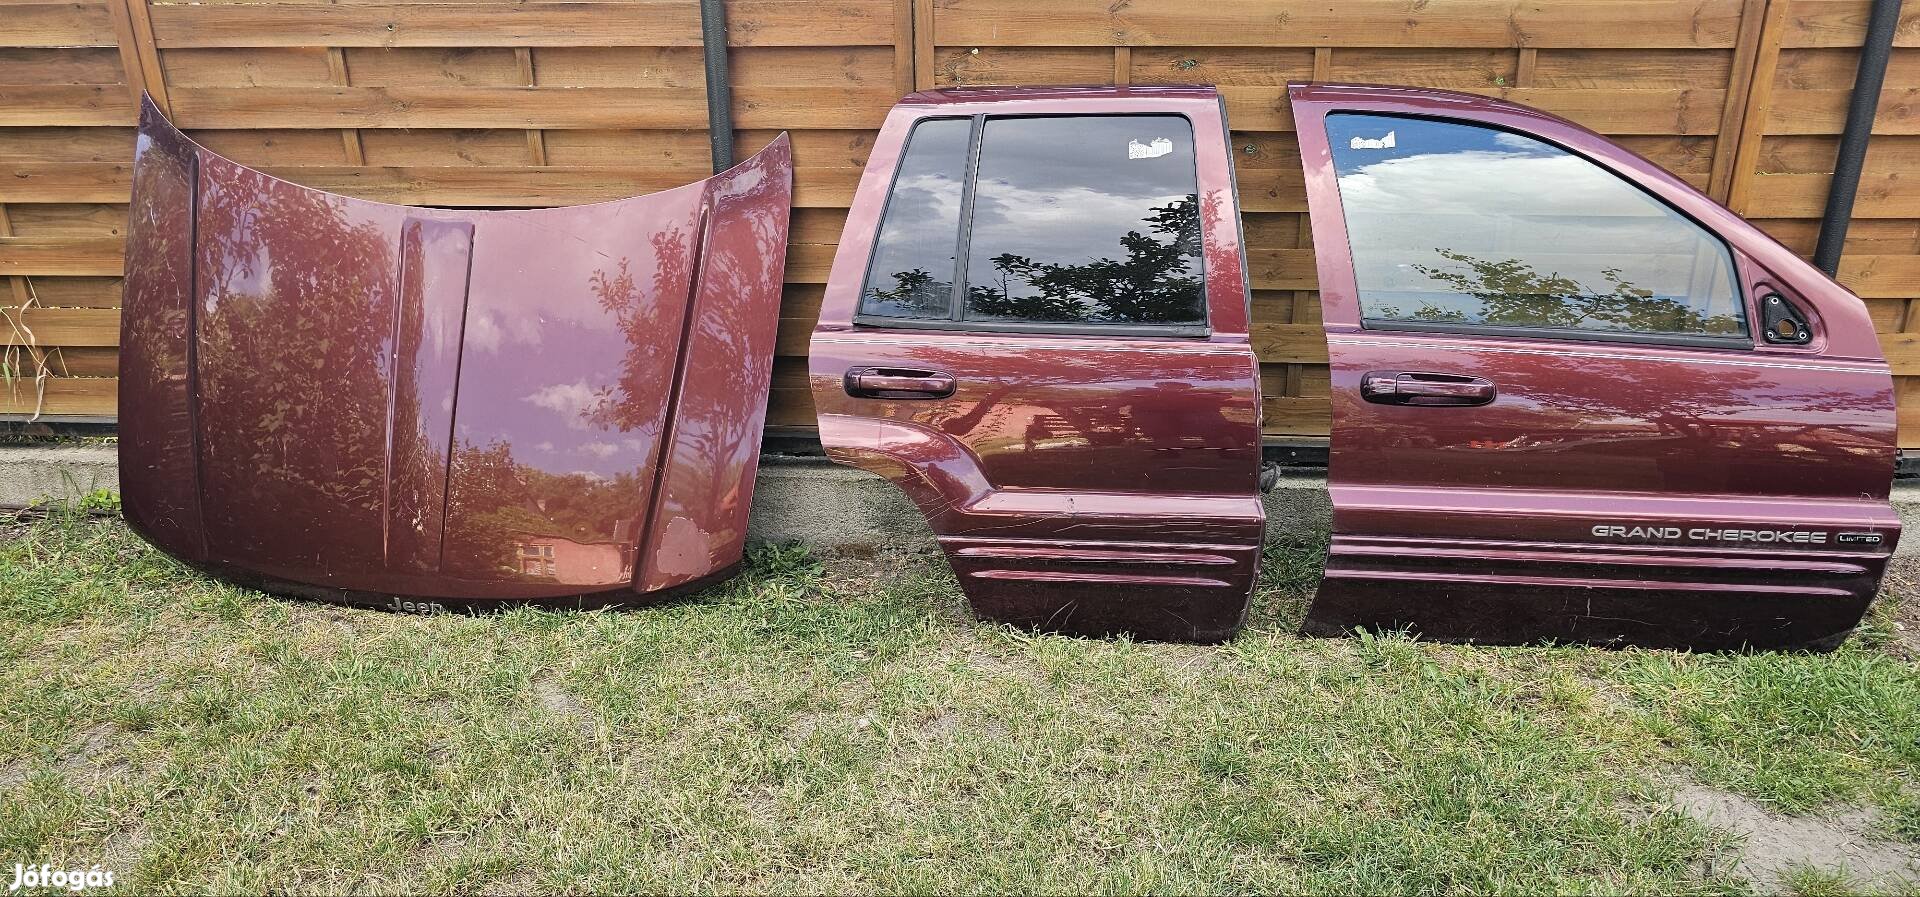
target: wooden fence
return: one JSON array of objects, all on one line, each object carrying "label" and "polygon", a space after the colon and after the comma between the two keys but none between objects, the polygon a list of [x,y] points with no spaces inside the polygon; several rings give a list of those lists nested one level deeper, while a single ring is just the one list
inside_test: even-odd
[{"label": "wooden fence", "polygon": [[[1267,431],[1274,436],[1325,435],[1327,378],[1301,176],[1284,89],[1289,80],[1317,79],[1434,86],[1504,97],[1566,116],[1616,138],[1752,218],[1798,251],[1811,254],[1866,19],[1867,0],[1351,0],[1338,4],[1277,0],[728,0],[735,125],[742,156],[785,129],[794,133],[798,185],[770,423],[811,426],[803,353],[837,238],[875,130],[896,97],[918,87],[1025,83],[1213,83],[1222,87],[1233,123],[1253,275],[1257,346],[1265,368]],[[694,0],[603,0],[599,2],[201,2],[0,0],[0,279],[1,336],[12,372],[0,390],[0,414],[87,417],[114,414],[118,293],[136,96],[149,89],[193,136],[226,155],[303,184],[392,202],[488,206],[565,205],[657,190],[705,177],[709,162],[698,11]],[[1902,445],[1920,444],[1920,180],[1920,8],[1903,19],[1840,276],[1871,307],[1901,386]]]}]

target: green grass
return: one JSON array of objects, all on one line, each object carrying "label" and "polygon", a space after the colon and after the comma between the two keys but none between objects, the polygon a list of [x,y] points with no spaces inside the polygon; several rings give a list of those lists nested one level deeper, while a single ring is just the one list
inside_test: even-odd
[{"label": "green grass", "polygon": [[[1661,652],[1440,646],[1400,638],[1302,639],[1293,635],[1320,557],[1314,544],[1273,549],[1250,631],[1225,646],[1203,647],[1040,636],[972,622],[939,559],[899,554],[863,561],[779,548],[757,550],[744,575],[689,600],[641,611],[418,617],[277,600],[201,578],[149,548],[115,519],[68,512],[32,522],[0,546],[0,861],[109,866],[123,889],[143,891],[603,891],[1738,893],[1748,886],[1717,863],[1725,839],[1664,805],[1674,779],[1690,777],[1796,812],[1846,800],[1884,807],[1891,837],[1920,837],[1920,668],[1899,653],[1892,599],[1877,612],[1874,635],[1830,655],[1693,656]],[[1809,893],[1845,892],[1845,880],[1809,872],[1790,883]]]}]

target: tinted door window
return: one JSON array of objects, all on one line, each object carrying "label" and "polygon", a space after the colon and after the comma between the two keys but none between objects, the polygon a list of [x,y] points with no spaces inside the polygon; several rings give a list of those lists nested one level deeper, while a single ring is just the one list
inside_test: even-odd
[{"label": "tinted door window", "polygon": [[971,119],[936,119],[919,122],[911,133],[890,194],[863,292],[861,311],[870,315],[945,318],[950,316],[958,232],[972,128]]},{"label": "tinted door window", "polygon": [[[914,128],[897,175],[863,291],[861,313],[874,316],[973,321],[993,324],[1196,325],[1205,323],[1197,186],[1192,127],[1184,117],[1168,115],[985,118],[977,129],[969,120],[927,120]],[[956,253],[966,260],[961,286],[955,289]],[[955,294],[966,297],[956,309]]]},{"label": "tinted door window", "polygon": [[1071,323],[1194,324],[1203,321],[1199,220],[1192,128],[1182,116],[992,118],[985,126],[973,203],[967,270],[966,317],[972,320]]},{"label": "tinted door window", "polygon": [[1335,114],[1325,119],[1349,234],[1362,315],[1368,322],[1737,337],[1748,332],[1729,251],[1718,238],[1643,191],[1583,158],[1527,136],[1473,125],[1381,115]]}]

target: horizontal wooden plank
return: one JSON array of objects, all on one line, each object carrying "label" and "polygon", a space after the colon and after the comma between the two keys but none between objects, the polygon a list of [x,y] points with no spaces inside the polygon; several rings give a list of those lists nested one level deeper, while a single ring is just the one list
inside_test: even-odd
[{"label": "horizontal wooden plank", "polygon": [[766,422],[768,426],[810,428],[817,427],[817,417],[810,390],[804,387],[783,386],[776,384],[770,392]]},{"label": "horizontal wooden plank", "polygon": [[[624,129],[546,130],[544,140],[548,164],[558,167],[596,167],[637,169],[690,182],[710,174],[711,146],[704,129]],[[369,128],[357,132],[366,163],[373,166],[530,165],[524,129]],[[339,166],[347,163],[339,133],[334,129],[189,129],[190,136],[216,152],[250,166]],[[800,130],[788,131],[799,168],[846,168],[857,174],[863,168],[875,134],[868,130]],[[56,150],[55,137],[13,142],[21,131],[44,131],[70,135],[90,129],[0,129],[0,162],[19,155],[25,162],[42,160],[37,150]],[[736,152],[741,159],[760,150],[783,130],[744,129],[736,131]],[[124,153],[114,153],[102,162],[131,156],[130,139]]]},{"label": "horizontal wooden plank", "polygon": [[822,284],[793,283],[789,281],[783,288],[779,313],[779,317],[814,321],[818,318],[824,291]]},{"label": "horizontal wooden plank", "polygon": [[0,126],[65,126],[130,125],[135,123],[135,108],[132,96],[124,85],[0,85]]},{"label": "horizontal wooden plank", "polygon": [[1330,432],[1331,418],[1331,403],[1326,397],[1297,397],[1266,395],[1262,397],[1262,414],[1261,427],[1264,435],[1324,436]]},{"label": "horizontal wooden plank", "polygon": [[[254,166],[346,165],[348,161],[340,132],[333,129],[278,129],[188,129],[189,136],[204,147],[242,164]],[[443,140],[453,155],[462,153],[457,147],[467,140],[466,135],[481,132],[422,129],[410,131],[385,131],[370,129],[362,133],[362,145],[383,140],[392,135],[397,139],[406,139],[398,135],[411,134],[415,140],[423,142]],[[524,130],[508,129],[497,133],[520,136],[523,152],[516,158],[523,164],[531,160],[524,151]],[[455,164],[452,160],[443,159],[437,164]],[[374,134],[374,142],[363,139]],[[389,161],[374,164],[402,164]]]},{"label": "horizontal wooden plank", "polygon": [[558,89],[482,87],[326,87],[175,88],[170,92],[175,118],[185,128],[533,128],[704,128],[707,122],[704,92],[665,88]]},{"label": "horizontal wooden plank", "polygon": [[1242,212],[1241,221],[1244,242],[1250,247],[1279,248],[1292,248],[1301,245],[1301,237],[1306,231],[1301,228],[1307,217],[1301,213]]},{"label": "horizontal wooden plank", "polygon": [[[1775,135],[1764,139],[1756,168],[1757,173],[1770,174],[1825,173],[1833,171],[1840,139],[1835,135]],[[1871,175],[1920,170],[1920,136],[1904,135],[1878,135],[1870,142],[1864,164],[1864,171]]]},{"label": "horizontal wooden plank", "polygon": [[900,97],[899,91],[890,86],[880,85],[828,87],[804,86],[765,86],[739,85],[732,90],[733,117],[736,128],[781,129],[788,128],[877,130]]},{"label": "horizontal wooden plank", "polygon": [[1896,409],[1897,421],[1897,446],[1903,450],[1920,448],[1920,406],[1901,405]]},{"label": "horizontal wooden plank", "polygon": [[1332,50],[1328,58],[1327,80],[1360,82],[1379,81],[1383,72],[1392,72],[1391,83],[1411,86],[1450,89],[1486,88],[1516,85],[1518,52],[1505,48],[1420,47],[1391,48],[1341,47]]},{"label": "horizontal wooden plank", "polygon": [[837,208],[798,208],[793,210],[790,225],[789,240],[794,243],[838,244],[846,219],[846,210]]},{"label": "horizontal wooden plank", "polygon": [[6,4],[0,18],[0,46],[17,47],[116,47],[115,35],[106,5],[102,3],[80,2],[26,2]]},{"label": "horizontal wooden plank", "polygon": [[1864,298],[1920,298],[1920,255],[1858,255],[1843,257],[1838,271],[1838,281]]},{"label": "horizontal wooden plank", "polygon": [[1339,4],[1287,0],[1213,0],[1199,4],[1177,0],[1134,0],[1122,4],[1105,0],[943,0],[934,8],[935,41],[941,45],[1051,46],[1498,47],[1732,47],[1739,31],[1741,4],[1736,0],[1707,0],[1685,4],[1659,0],[1558,0],[1550,4],[1523,0],[1450,0],[1444,3],[1409,4],[1400,0],[1348,0]]},{"label": "horizontal wooden plank", "polygon": [[[1775,72],[1774,87],[1781,90],[1830,89],[1846,90],[1852,87],[1858,68],[1858,43],[1844,47],[1789,49],[1782,51]],[[1920,86],[1920,54],[1911,50],[1898,50],[1889,56],[1884,86],[1899,88]]]},{"label": "horizontal wooden plank", "polygon": [[19,416],[31,414],[110,417],[117,414],[117,377],[49,377],[43,381],[32,378],[22,378],[0,385],[0,415]]},{"label": "horizontal wooden plank", "polygon": [[121,238],[128,216],[127,206],[118,204],[23,204],[6,209],[14,237],[35,238],[43,240],[67,238]]},{"label": "horizontal wooden plank", "polygon": [[1322,326],[1315,324],[1254,323],[1250,329],[1250,339],[1258,357],[1264,363],[1327,363],[1328,359],[1325,337]]},{"label": "horizontal wooden plank", "polygon": [[781,317],[778,322],[775,349],[775,356],[794,358],[803,357],[808,354],[810,338],[816,322],[816,318],[795,318]]},{"label": "horizontal wooden plank", "polygon": [[[1786,47],[1859,47],[1863,41],[1870,7],[1868,0],[1790,0],[1782,44]],[[1920,9],[1909,7],[1902,11],[1894,45],[1901,47],[1920,47]]]},{"label": "horizontal wooden plank", "polygon": [[[1311,79],[1314,69],[1314,50],[1309,47],[1278,47],[1140,46],[1130,51],[1130,81],[1140,84],[1211,84],[1225,86],[1283,87],[1290,83]],[[1103,52],[1097,48],[1085,48],[1082,52]]]},{"label": "horizontal wooden plank", "polygon": [[790,240],[786,256],[785,280],[789,283],[825,284],[838,246],[830,244],[794,242]]},{"label": "horizontal wooden plank", "polygon": [[1883,352],[1889,365],[1896,376],[1913,376],[1920,375],[1920,333],[1896,333],[1880,333],[1880,340]]},{"label": "horizontal wooden plank", "polygon": [[135,141],[134,127],[0,127],[0,163],[12,162],[45,163],[91,162],[122,163],[132,158]]},{"label": "horizontal wooden plank", "polygon": [[1545,49],[1538,51],[1530,86],[1538,88],[1678,89],[1726,85],[1732,73],[1733,53],[1732,49],[1621,49],[1612,47],[1589,49]]},{"label": "horizontal wooden plank", "polygon": [[118,346],[120,312],[116,309],[70,308],[44,308],[30,307],[24,310],[16,308],[0,308],[0,346]]},{"label": "horizontal wooden plank", "polygon": [[[1830,178],[1828,174],[1761,174],[1753,179],[1750,214],[1756,217],[1817,217],[1823,214]],[[1901,218],[1920,217],[1920,184],[1897,171],[1862,176],[1853,211],[1854,218]]]},{"label": "horizontal wooden plank", "polygon": [[[1327,365],[1287,364],[1261,364],[1260,369],[1262,395],[1273,397],[1303,397],[1324,399],[1330,395],[1330,373]],[[1293,385],[1288,382],[1290,377],[1294,379]]]},{"label": "horizontal wooden plank", "polygon": [[[429,167],[434,166],[523,166],[533,163],[524,129],[376,129],[370,128],[357,131],[364,163],[371,166]],[[660,172],[685,171],[684,182],[701,179],[710,172],[710,159],[696,165],[659,160],[663,164],[647,166]],[[266,164],[316,164],[302,159],[288,159],[289,153],[276,146],[263,148],[256,156]],[[326,159],[318,164],[344,164],[343,147],[337,133],[325,131]],[[652,144],[637,132],[629,147]],[[565,164],[555,161],[550,150],[547,157],[548,164]],[[681,133],[674,131],[649,133]]]},{"label": "horizontal wooden plank", "polygon": [[[81,277],[63,276],[57,277],[31,276],[26,278],[36,303],[43,307],[100,308],[116,308],[120,304],[122,280],[118,277]],[[8,209],[10,214],[20,207]]]},{"label": "horizontal wooden plank", "polygon": [[1079,47],[935,47],[933,68],[935,84],[939,86],[986,86],[1016,84],[1112,84],[1113,55],[1110,49]]},{"label": "horizontal wooden plank", "polygon": [[[779,130],[765,129],[756,130],[742,129],[736,131],[736,151],[743,156],[762,149],[783,132],[790,137],[796,165],[808,167],[836,167],[865,168],[877,132],[860,130],[823,130],[783,128]],[[563,133],[563,137],[574,136]]]},{"label": "horizontal wooden plank", "polygon": [[1900,330],[1905,317],[1906,307],[1911,300],[1904,298],[1895,299],[1883,298],[1863,298],[1863,303],[1866,307],[1876,333],[1892,332]]},{"label": "horizontal wooden plank", "polygon": [[118,372],[118,347],[56,347],[40,351],[45,368],[53,377],[116,377]]},{"label": "horizontal wooden plank", "polygon": [[19,275],[115,276],[122,274],[124,240],[117,238],[70,238],[0,237],[0,274]]},{"label": "horizontal wooden plank", "polygon": [[[591,46],[554,46],[527,49],[535,84],[541,87],[663,87],[704,90],[703,53],[699,47]],[[515,47],[461,46],[457,47],[347,47],[343,54],[353,87],[528,87]],[[325,46],[177,48],[160,51],[170,87],[327,86],[336,83]],[[894,55],[891,46],[809,47],[741,47],[729,52],[730,74],[735,87],[812,86],[816,87],[893,86]],[[6,59],[0,55],[0,77],[6,76]]]},{"label": "horizontal wooden plank", "polygon": [[1317,323],[1321,322],[1318,292],[1309,290],[1273,290],[1253,289],[1251,293],[1250,309],[1252,320],[1256,322],[1287,323]]},{"label": "horizontal wooden plank", "polygon": [[131,165],[103,163],[44,163],[0,161],[0,203],[33,202],[127,202],[130,195]]},{"label": "horizontal wooden plank", "polygon": [[[1502,99],[1550,112],[1609,135],[1706,135],[1718,132],[1726,91],[1717,88],[1632,90],[1559,88],[1477,88],[1464,91]],[[1222,87],[1231,124],[1235,129],[1262,131],[1289,131],[1293,128],[1285,88]]]},{"label": "horizontal wooden plank", "polygon": [[0,46],[0,84],[19,85],[97,84],[123,84],[125,80],[117,50],[110,47],[86,48],[82,47],[30,48]]},{"label": "horizontal wooden plank", "polygon": [[[325,86],[335,84],[327,47],[322,46],[303,47],[266,47],[175,48],[158,51],[170,89],[209,87],[272,87]],[[512,49],[502,48],[490,51],[477,48],[461,51],[437,49],[413,50],[393,50],[375,49],[368,51],[376,60],[386,53],[461,53],[466,58],[489,52],[504,56],[517,77],[517,63],[513,64]],[[417,72],[408,86],[427,86],[443,81]],[[378,86],[377,82],[362,80],[362,86]],[[473,83],[463,77],[454,83]],[[522,84],[517,78],[505,84]]]},{"label": "horizontal wooden plank", "polygon": [[[487,46],[506,47],[594,46],[701,47],[698,6],[690,2],[543,2],[503,4],[437,3],[394,3],[156,4],[150,8],[157,45],[161,47],[300,46],[355,47]],[[777,0],[729,0],[727,12],[729,46],[816,46],[889,45],[894,41],[894,0],[819,0],[802,4]]]},{"label": "horizontal wooden plank", "polygon": [[1697,184],[1702,183],[1711,170],[1715,151],[1720,139],[1733,140],[1735,136],[1637,136],[1615,135],[1612,141],[1645,157],[1671,172]]},{"label": "horizontal wooden plank", "polygon": [[1325,398],[1329,396],[1331,391],[1331,379],[1329,367],[1325,365],[1299,365],[1294,366],[1299,372],[1299,396]]},{"label": "horizontal wooden plank", "polygon": [[1312,249],[1268,248],[1250,246],[1246,251],[1251,283],[1254,289],[1289,290],[1318,290],[1316,266]]},{"label": "horizontal wooden plank", "polygon": [[[705,90],[649,87],[601,88],[485,87],[323,87],[175,88],[171,93],[174,114],[182,127],[207,129],[272,128],[704,128],[707,123]],[[741,87],[733,92],[735,125],[744,128],[877,128],[898,96],[891,88]]]},{"label": "horizontal wooden plank", "polygon": [[[729,51],[729,72],[735,87],[860,87],[883,88],[892,92],[896,100],[901,93],[894,69],[896,61],[894,48],[889,41],[880,46],[742,47]],[[699,60],[700,50],[677,49],[663,52],[677,53],[696,60],[685,82],[704,84],[704,70]],[[634,53],[634,48],[623,47],[615,49],[584,48],[568,52],[573,55],[626,56]],[[540,69],[542,85],[549,83],[547,74],[555,68],[548,60],[550,51],[536,51],[536,67]],[[605,69],[601,77],[619,77],[622,67]],[[627,78],[640,77],[630,73]]]},{"label": "horizontal wooden plank", "polygon": [[[1869,219],[1855,219],[1849,226],[1845,248],[1846,253],[1866,255],[1900,255],[1920,252],[1920,221],[1909,219]],[[1750,218],[1752,222],[1797,253],[1810,257],[1816,247],[1820,221],[1814,218],[1780,219]]]},{"label": "horizontal wooden plank", "polygon": [[[1839,134],[1843,129],[1851,91],[1846,90],[1792,90],[1774,92],[1765,123],[1765,134]],[[1906,135],[1920,134],[1920,111],[1914,107],[1920,102],[1920,87],[1899,88],[1888,86],[1883,89],[1876,111],[1873,134]]]}]

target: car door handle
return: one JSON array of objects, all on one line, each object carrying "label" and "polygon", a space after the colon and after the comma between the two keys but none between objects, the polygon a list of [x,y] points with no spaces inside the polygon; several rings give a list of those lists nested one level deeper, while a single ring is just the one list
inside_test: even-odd
[{"label": "car door handle", "polygon": [[1425,372],[1388,372],[1376,371],[1365,374],[1361,381],[1362,396],[1366,401],[1383,404],[1422,406],[1475,406],[1489,404],[1496,398],[1497,389],[1491,381],[1481,378],[1454,374]]},{"label": "car door handle", "polygon": [[953,395],[957,381],[950,375],[942,372],[912,369],[863,367],[847,370],[844,381],[846,393],[851,396],[877,398],[920,399],[944,398]]}]

